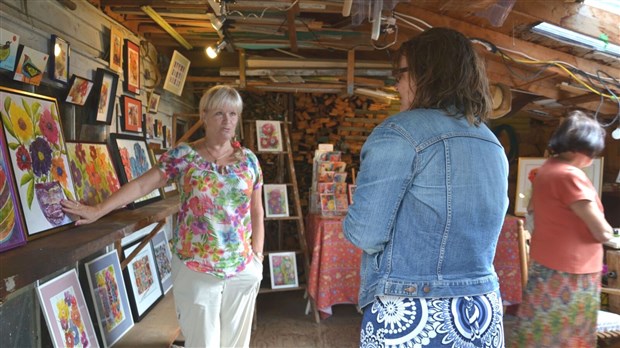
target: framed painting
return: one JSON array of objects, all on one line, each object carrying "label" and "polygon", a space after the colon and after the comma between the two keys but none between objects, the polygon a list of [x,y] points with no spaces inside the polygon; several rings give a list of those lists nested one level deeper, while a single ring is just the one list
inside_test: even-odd
[{"label": "framed painting", "polygon": [[0,68],[12,72],[15,70],[15,66],[19,45],[20,36],[10,31],[0,28],[0,43],[4,44],[0,50]]},{"label": "framed painting", "polygon": [[139,133],[142,133],[142,104],[140,100],[124,95],[121,98],[122,121],[121,123],[123,131]]},{"label": "framed painting", "polygon": [[287,189],[286,184],[265,184],[263,188],[266,211],[266,217],[285,217],[289,216],[288,204]]},{"label": "framed painting", "polygon": [[126,90],[135,94],[140,94],[140,57],[139,46],[135,43],[130,40],[126,39],[124,41],[124,54],[123,59],[124,67],[124,82]]},{"label": "framed painting", "polygon": [[94,121],[111,125],[113,116],[118,80],[118,75],[105,69],[98,68],[95,76],[93,104],[92,109],[94,113]]},{"label": "framed painting", "polygon": [[116,27],[112,26],[110,36],[110,50],[109,59],[110,57],[109,65],[110,69],[120,74],[124,73],[123,72],[122,62],[123,54],[123,44],[124,38],[122,32]]},{"label": "framed painting", "polygon": [[353,184],[349,184],[348,187],[349,203],[350,205],[353,204],[354,201],[353,200],[354,195],[357,185]]},{"label": "framed painting", "polygon": [[134,325],[134,323],[124,282],[119,259],[117,252],[113,250],[89,262],[85,263],[85,267],[89,286],[104,347],[110,347],[126,334]]},{"label": "framed painting", "polygon": [[17,189],[9,163],[9,157],[7,151],[7,145],[4,132],[0,130],[0,252],[14,248],[26,244],[24,224],[17,194]]},{"label": "framed painting", "polygon": [[87,100],[94,85],[92,81],[81,76],[73,75],[69,82],[69,87],[65,101],[66,102],[80,106],[84,106]]},{"label": "framed painting", "polygon": [[532,194],[532,184],[538,168],[547,160],[543,157],[519,157],[518,162],[517,180],[514,209],[514,214],[518,216],[525,216],[527,212],[527,208]]},{"label": "framed painting", "polygon": [[172,271],[172,253],[164,229],[159,230],[151,240],[158,273],[162,289],[165,295],[173,286]]},{"label": "framed painting", "polygon": [[[168,197],[174,195],[178,193],[177,184],[173,181],[172,181],[162,188],[162,193],[164,197]],[[150,151],[152,160],[154,165],[158,165],[160,157],[167,151],[163,149],[156,149],[149,147]]]},{"label": "framed painting", "polygon": [[58,107],[56,99],[11,89],[0,87],[0,111],[4,133],[18,196],[24,219],[28,240],[45,232],[57,231],[74,221],[62,211],[60,201],[64,199],[75,199],[74,186],[70,172]]},{"label": "framed painting", "polygon": [[[136,255],[133,259],[129,261],[124,272],[130,303],[132,310],[134,321],[139,322],[145,315],[159,300],[164,295],[161,286],[155,263],[155,257],[150,243],[147,243]],[[128,258],[131,254],[140,245],[139,241],[123,249],[124,258]]]},{"label": "framed painting", "polygon": [[258,147],[258,151],[267,152],[280,152],[283,150],[282,143],[282,138],[279,121],[262,121],[258,120],[260,121],[256,121],[256,126]]},{"label": "framed painting", "polygon": [[154,92],[152,92],[149,97],[148,102],[148,112],[151,113],[157,113],[161,95]]},{"label": "framed painting", "polygon": [[603,180],[603,175],[604,157],[599,158],[595,158],[590,166],[582,169],[586,174],[592,183],[597,192],[600,198],[602,194]]},{"label": "framed painting", "polygon": [[51,77],[55,80],[66,84],[69,82],[70,52],[70,44],[65,40],[55,35],[52,35],[51,40],[51,48],[52,52],[50,61],[51,65]]},{"label": "framed painting", "polygon": [[119,190],[121,185],[114,167],[112,158],[108,147],[106,143],[89,142],[76,142],[68,141],[66,144],[68,157],[76,195],[78,200],[83,203],[89,205],[95,205],[102,202],[113,193]]},{"label": "framed painting", "polygon": [[[136,136],[111,133],[109,139],[113,159],[122,185],[140,176],[153,167],[153,165],[149,157],[148,147],[145,138]],[[155,189],[150,193],[134,201],[129,207],[136,208],[161,199],[162,197],[159,189]]]},{"label": "framed painting", "polygon": [[41,285],[36,286],[40,305],[48,327],[53,345],[57,348],[62,347],[99,347],[94,328],[75,269],[71,270]]},{"label": "framed painting", "polygon": [[176,50],[173,53],[164,84],[163,88],[167,90],[176,95],[181,96],[186,78],[188,73],[190,64],[190,60],[185,57]]},{"label": "framed painting", "polygon": [[14,75],[14,80],[15,80],[38,86],[40,83],[47,66],[49,55],[35,50],[20,44],[20,49],[18,53],[19,58]]},{"label": "framed painting", "polygon": [[296,256],[295,252],[279,252],[277,253],[269,253],[269,259],[271,282],[272,289],[293,288],[299,287],[296,262]]}]

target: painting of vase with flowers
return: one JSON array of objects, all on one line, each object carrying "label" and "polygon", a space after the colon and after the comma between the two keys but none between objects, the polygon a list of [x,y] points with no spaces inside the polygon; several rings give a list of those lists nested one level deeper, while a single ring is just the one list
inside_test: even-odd
[{"label": "painting of vase with flowers", "polygon": [[69,166],[56,99],[6,88],[0,87],[0,112],[15,179],[29,239],[38,234],[57,230],[61,227],[70,224],[73,220],[61,210],[60,201],[64,199],[75,199],[74,186],[69,170]]},{"label": "painting of vase with flowers", "polygon": [[283,151],[282,143],[282,139],[279,121],[256,121],[256,125],[258,146],[258,151],[273,152],[279,152]]}]

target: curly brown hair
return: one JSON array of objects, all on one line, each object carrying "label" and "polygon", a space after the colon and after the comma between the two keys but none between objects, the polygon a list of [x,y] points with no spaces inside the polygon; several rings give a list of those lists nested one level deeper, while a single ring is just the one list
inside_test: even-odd
[{"label": "curly brown hair", "polygon": [[415,91],[413,100],[407,109],[422,108],[444,109],[448,114],[457,117],[466,117],[470,124],[478,125],[486,121],[492,109],[492,101],[485,69],[482,59],[477,54],[468,38],[456,31],[448,28],[432,28],[405,42],[401,45],[395,56],[394,64],[397,68],[403,56],[407,64],[412,90]]}]

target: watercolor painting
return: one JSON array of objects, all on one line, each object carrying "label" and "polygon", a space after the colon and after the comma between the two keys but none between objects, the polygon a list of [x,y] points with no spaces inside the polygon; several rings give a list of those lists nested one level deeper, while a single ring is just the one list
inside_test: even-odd
[{"label": "watercolor painting", "polygon": [[16,193],[17,191],[12,171],[9,166],[9,159],[7,151],[7,146],[4,132],[0,130],[0,224],[0,252],[20,246],[26,243],[24,226],[22,218],[22,213],[18,203],[19,199]]},{"label": "watercolor painting", "polygon": [[155,234],[151,241],[161,285],[163,292],[166,293],[173,287],[172,270],[172,254],[164,229],[163,229]]},{"label": "watercolor painting", "polygon": [[18,190],[19,201],[23,212],[28,238],[43,232],[57,230],[61,227],[70,224],[73,220],[61,210],[60,201],[64,199],[75,199],[74,187],[69,168],[69,164],[56,99],[6,88],[0,86],[0,112],[14,175]]},{"label": "watercolor painting", "polygon": [[37,287],[37,292],[44,317],[49,330],[53,345],[57,348],[62,347],[73,347],[78,348],[95,347],[99,347],[94,328],[75,269],[71,270]]},{"label": "watercolor painting", "polygon": [[123,279],[120,262],[116,250],[113,250],[89,262],[85,263],[85,267],[91,294],[95,307],[96,316],[100,329],[104,347],[110,347],[129,331],[134,325],[127,293]]},{"label": "watercolor painting", "polygon": [[[163,293],[156,267],[153,250],[149,241],[138,253],[134,258],[129,261],[125,270],[125,279],[128,290],[134,321],[139,322],[145,315],[163,295]],[[139,241],[123,250],[124,256],[127,259],[131,254],[140,245]]]},{"label": "watercolor painting", "polygon": [[287,190],[287,186],[284,184],[265,184],[263,188],[265,203],[265,207],[266,217],[285,217],[289,216],[288,203]]},{"label": "watercolor painting", "polygon": [[105,143],[77,142],[67,142],[66,146],[77,199],[81,202],[88,205],[95,205],[103,201],[113,193],[119,190],[121,185],[114,167],[108,147]]},{"label": "watercolor painting", "polygon": [[111,27],[110,42],[110,59],[109,66],[111,70],[115,71],[120,74],[124,73],[123,72],[122,62],[123,48],[123,40],[124,40],[122,32],[116,27]]},{"label": "watercolor painting", "polygon": [[295,252],[281,252],[277,253],[270,253],[269,256],[271,283],[272,289],[290,288],[294,288],[298,287],[298,279],[296,261],[296,256]]},{"label": "watercolor painting", "polygon": [[14,33],[0,27],[0,68],[12,72],[14,71],[19,45],[20,36]]},{"label": "watercolor painting", "polygon": [[258,146],[258,151],[273,152],[281,152],[283,148],[282,145],[282,138],[280,126],[280,121],[256,121],[256,126]]},{"label": "watercolor painting", "polygon": [[39,85],[46,70],[48,61],[49,55],[35,50],[27,46],[20,45],[20,50],[18,63],[15,70],[14,79],[15,80],[38,86]]},{"label": "watercolor painting", "polygon": [[85,105],[86,102],[94,85],[92,81],[82,77],[75,75],[73,75],[69,83],[70,88],[69,89],[65,101],[69,103],[81,106]]}]

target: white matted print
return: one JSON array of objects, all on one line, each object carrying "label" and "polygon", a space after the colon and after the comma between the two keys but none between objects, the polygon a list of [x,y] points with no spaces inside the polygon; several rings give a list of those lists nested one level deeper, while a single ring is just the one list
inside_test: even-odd
[{"label": "white matted print", "polygon": [[[149,241],[136,255],[127,265],[125,272],[125,279],[133,315],[134,321],[139,322],[163,295],[159,278],[156,268],[155,260],[153,251]],[[124,256],[127,259],[140,244],[140,242],[137,243],[123,250]]]},{"label": "white matted print", "polygon": [[287,186],[284,184],[265,184],[263,188],[265,204],[266,217],[285,217],[289,216],[288,203],[287,190]]},{"label": "white matted print", "polygon": [[592,183],[600,198],[602,193],[603,173],[604,157],[599,158],[595,158],[590,166],[582,169],[586,174]]},{"label": "white matted print", "polygon": [[532,183],[538,169],[547,159],[543,157],[520,157],[518,160],[517,182],[515,199],[514,214],[518,216],[524,216],[527,212],[527,207],[532,194]]},{"label": "white matted print", "polygon": [[186,77],[188,73],[190,64],[190,60],[185,57],[175,50],[172,57],[168,71],[166,77],[163,88],[181,97]]},{"label": "white matted print", "polygon": [[158,272],[160,278],[160,282],[165,295],[172,287],[173,283],[172,274],[172,255],[169,244],[167,239],[165,230],[161,229],[152,239],[152,243]]},{"label": "white matted print", "polygon": [[256,121],[256,125],[258,148],[259,151],[272,152],[279,152],[283,151],[281,129],[279,121]]},{"label": "white matted print", "polygon": [[78,278],[75,269],[71,270],[37,287],[37,291],[40,303],[51,337],[54,347],[99,347],[95,332]]},{"label": "white matted print", "polygon": [[17,56],[17,52],[19,47],[19,42],[20,36],[16,34],[5,29],[0,28],[0,43],[2,43],[2,50],[0,50],[0,69],[4,69],[10,71],[14,71]]},{"label": "white matted print", "polygon": [[272,289],[290,288],[294,288],[298,287],[298,279],[296,261],[296,256],[295,252],[278,252],[278,253],[269,253],[269,259],[271,282]]}]

